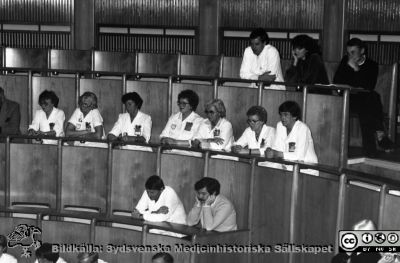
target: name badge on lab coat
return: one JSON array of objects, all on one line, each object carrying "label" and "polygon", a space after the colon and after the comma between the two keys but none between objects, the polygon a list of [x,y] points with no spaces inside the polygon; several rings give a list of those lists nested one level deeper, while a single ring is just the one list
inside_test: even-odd
[{"label": "name badge on lab coat", "polygon": [[141,134],[141,125],[136,125],[135,124],[134,133],[136,136],[140,136]]},{"label": "name badge on lab coat", "polygon": [[297,143],[293,142],[289,142],[289,152],[295,152],[296,147],[295,144]]},{"label": "name badge on lab coat", "polygon": [[193,125],[193,123],[191,122],[187,122],[184,129],[186,131],[191,131],[191,129]]},{"label": "name badge on lab coat", "polygon": [[218,129],[214,129],[213,133],[214,137],[219,137],[220,135],[220,130]]}]

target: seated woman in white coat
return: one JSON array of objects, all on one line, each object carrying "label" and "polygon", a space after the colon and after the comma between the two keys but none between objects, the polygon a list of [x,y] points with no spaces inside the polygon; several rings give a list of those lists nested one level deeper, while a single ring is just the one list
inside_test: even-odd
[{"label": "seated woman in white coat", "polygon": [[[103,124],[103,119],[98,109],[97,101],[97,97],[94,93],[90,92],[84,92],[79,98],[78,103],[79,107],[75,110],[68,122],[66,129],[66,136],[86,138],[89,139],[105,139]],[[81,145],[84,146],[107,147],[107,144],[101,143],[86,142],[82,142],[76,141],[74,144],[77,146]]]},{"label": "seated woman in white coat", "polygon": [[[28,129],[28,135],[37,135],[54,136],[59,137],[64,136],[64,127],[65,115],[62,110],[57,108],[59,101],[58,96],[52,91],[44,90],[39,96],[39,104],[41,109],[36,111],[32,123]],[[44,139],[43,142],[45,144],[57,144],[57,140],[52,140]]]},{"label": "seated woman in white coat", "polygon": [[246,128],[241,137],[237,140],[232,148],[233,152],[242,154],[263,155],[266,149],[271,146],[275,135],[275,129],[272,127],[266,125],[267,120],[268,116],[266,109],[260,106],[252,106],[247,112],[247,122],[250,127]]},{"label": "seated woman in white coat", "polygon": [[[129,142],[133,143],[137,142],[142,143],[148,143],[151,137],[152,121],[150,116],[140,111],[143,101],[139,94],[135,92],[130,92],[122,96],[122,103],[124,103],[127,112],[119,115],[118,119],[114,126],[108,135],[108,139],[113,140],[119,139],[124,142]],[[130,145],[122,146],[123,149],[150,150],[151,152],[151,148],[147,147]]]},{"label": "seated woman in white coat", "polygon": [[[299,105],[293,101],[286,101],[279,106],[279,112],[281,121],[277,124],[276,133],[272,147],[268,148],[265,155],[269,158],[281,158],[292,161],[300,161],[308,163],[319,163],[314,149],[314,145],[310,130],[308,126],[300,120],[301,118],[301,110]],[[303,172],[318,175],[317,171],[308,169],[301,172]],[[290,166],[283,166],[283,168],[292,169]]]},{"label": "seated woman in white coat", "polygon": [[208,149],[218,151],[225,151],[230,152],[234,140],[233,136],[233,132],[231,123],[226,119],[226,109],[222,100],[218,99],[215,99],[208,102],[205,106],[205,111],[207,118],[201,124],[198,132],[195,139],[191,144],[195,146],[199,145],[202,149]]},{"label": "seated woman in white coat", "polygon": [[[189,90],[184,90],[178,94],[178,99],[177,103],[179,108],[179,112],[170,116],[168,121],[160,136],[161,143],[167,145],[183,147],[192,147],[192,141],[195,137],[198,132],[200,125],[203,121],[203,118],[195,112],[199,103],[199,97],[195,91]],[[198,153],[180,150],[173,150],[170,152],[194,156],[202,156]]]}]

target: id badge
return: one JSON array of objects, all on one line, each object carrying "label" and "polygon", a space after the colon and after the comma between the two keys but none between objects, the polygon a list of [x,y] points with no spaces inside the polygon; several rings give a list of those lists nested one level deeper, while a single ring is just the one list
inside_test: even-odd
[{"label": "id badge", "polygon": [[191,131],[191,129],[193,125],[193,123],[191,122],[187,122],[184,129],[186,131]]},{"label": "id badge", "polygon": [[214,137],[219,137],[220,135],[220,129],[214,129],[213,133]]},{"label": "id badge", "polygon": [[76,125],[76,129],[79,130],[81,129],[81,123],[77,123]]},{"label": "id badge", "polygon": [[140,136],[141,134],[141,125],[135,125],[134,132],[135,136]]},{"label": "id badge", "polygon": [[289,142],[289,152],[295,152],[296,148],[296,143],[294,142]]}]

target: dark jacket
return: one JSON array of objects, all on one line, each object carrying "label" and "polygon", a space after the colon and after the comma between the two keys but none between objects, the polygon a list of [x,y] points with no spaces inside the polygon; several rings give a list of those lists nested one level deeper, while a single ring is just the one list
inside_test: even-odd
[{"label": "dark jacket", "polygon": [[0,134],[3,135],[20,134],[20,109],[19,104],[13,101],[5,99],[5,100],[0,110]]}]

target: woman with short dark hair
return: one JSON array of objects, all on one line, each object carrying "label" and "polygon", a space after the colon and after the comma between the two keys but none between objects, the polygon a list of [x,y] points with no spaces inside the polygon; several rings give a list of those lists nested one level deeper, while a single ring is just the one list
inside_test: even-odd
[{"label": "woman with short dark hair", "polygon": [[[145,143],[149,142],[151,136],[152,122],[151,117],[140,110],[143,104],[143,100],[138,93],[134,92],[130,92],[123,95],[121,99],[122,103],[124,103],[127,112],[119,115],[118,119],[114,126],[108,135],[108,139],[115,140],[119,137],[122,141],[135,143],[133,142]],[[124,149],[140,149],[140,147],[130,145],[121,147]]]},{"label": "woman with short dark hair", "polygon": [[198,131],[200,125],[204,118],[201,117],[195,112],[199,103],[199,96],[194,91],[190,90],[184,90],[178,94],[178,99],[177,103],[179,108],[179,112],[171,116],[168,121],[164,129],[160,135],[161,143],[172,145],[183,146],[191,146],[191,143]]},{"label": "woman with short dark hair", "polygon": [[265,150],[267,147],[271,147],[275,132],[274,128],[266,125],[268,117],[266,109],[261,106],[252,106],[247,112],[247,122],[249,126],[243,133],[241,137],[235,142],[235,146],[232,147],[232,151],[236,153],[247,154],[253,154],[264,155]]},{"label": "woman with short dark hair", "polygon": [[[65,115],[62,110],[57,108],[59,101],[59,99],[56,94],[52,91],[45,90],[40,94],[38,102],[41,108],[41,109],[36,111],[31,125],[29,126],[28,133],[30,135],[42,135],[55,136],[59,137],[64,136],[64,127]],[[43,140],[43,144],[56,144],[58,141],[50,140]]]},{"label": "woman with short dark hair", "polygon": [[[292,39],[292,48],[293,62],[290,68],[286,72],[285,81],[292,83],[317,84],[329,84],[329,80],[317,41],[307,35],[299,35]],[[320,90],[321,92],[326,93],[331,93],[324,90]]]},{"label": "woman with short dark hair", "polygon": [[[103,119],[98,109],[97,102],[97,97],[94,93],[90,92],[84,92],[79,98],[78,103],[79,107],[75,110],[68,122],[66,129],[66,136],[87,138],[90,139],[104,139]],[[96,146],[101,146],[93,143],[82,143],[76,142],[75,145]]]},{"label": "woman with short dark hair", "polygon": [[[277,125],[275,138],[272,147],[267,149],[266,154],[268,158],[282,158],[294,161],[301,161],[309,163],[319,163],[314,149],[314,145],[310,129],[306,124],[301,121],[301,110],[299,105],[293,101],[286,101],[279,106],[280,121]],[[318,171],[311,170],[307,173],[318,175]]]}]

